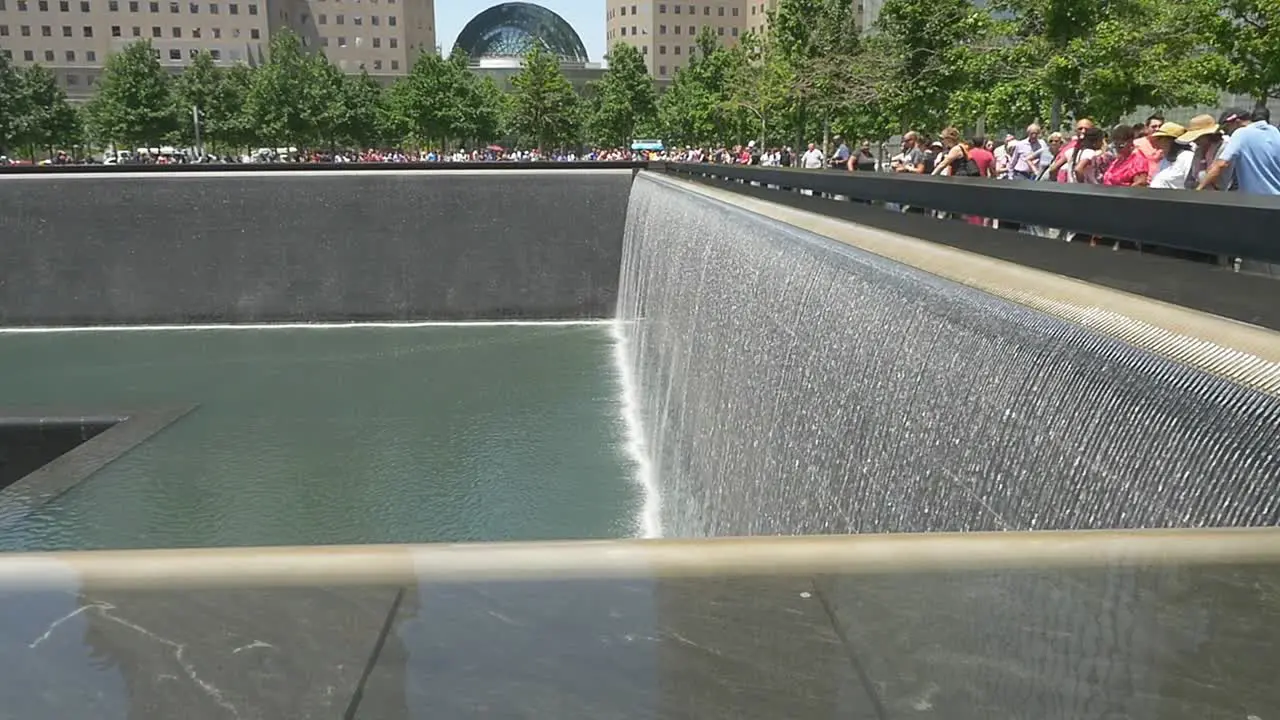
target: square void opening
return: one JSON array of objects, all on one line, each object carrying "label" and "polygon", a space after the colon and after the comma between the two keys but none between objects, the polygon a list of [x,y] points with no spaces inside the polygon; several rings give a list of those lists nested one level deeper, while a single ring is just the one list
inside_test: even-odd
[{"label": "square void opening", "polygon": [[24,418],[0,417],[0,490],[4,489],[63,455],[104,432],[120,422],[121,418]]}]

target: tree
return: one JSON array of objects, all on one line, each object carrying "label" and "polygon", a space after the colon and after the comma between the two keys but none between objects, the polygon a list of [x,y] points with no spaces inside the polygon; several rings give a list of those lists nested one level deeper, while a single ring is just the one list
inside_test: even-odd
[{"label": "tree", "polygon": [[513,88],[511,125],[514,132],[524,140],[534,144],[541,150],[574,140],[577,136],[580,118],[579,97],[561,70],[557,58],[536,44],[524,57],[523,68],[512,79]]},{"label": "tree", "polygon": [[780,50],[777,38],[771,34],[758,34],[750,31],[730,53],[728,92],[727,102],[731,111],[745,110],[749,115],[744,124],[752,129],[752,133],[762,144],[768,142],[771,129],[777,137],[786,138],[776,130],[794,108],[797,92],[796,78]]},{"label": "tree", "polygon": [[10,62],[7,55],[0,51],[0,155],[4,154],[14,145],[19,109],[19,99],[21,92],[19,75]]},{"label": "tree", "polygon": [[206,51],[201,51],[173,82],[171,92],[175,107],[173,112],[178,126],[177,134],[179,142],[184,145],[194,145],[196,137],[195,110],[199,113],[202,139],[214,144],[224,139],[224,128],[230,124],[231,117],[239,113],[239,106],[226,104],[227,94],[224,88],[224,71],[215,65],[211,55]]},{"label": "tree", "polygon": [[383,87],[363,70],[359,75],[351,75],[341,78],[338,108],[334,118],[334,135],[339,142],[360,147],[369,147],[381,144],[387,137],[385,121],[386,109],[386,99]]},{"label": "tree", "polygon": [[1212,41],[1227,62],[1218,65],[1216,78],[1230,91],[1252,97],[1259,106],[1265,105],[1268,99],[1280,98],[1280,0],[1221,0],[1220,2],[1200,3],[1200,16],[1210,31]]},{"label": "tree", "polygon": [[636,47],[619,42],[610,51],[608,58],[609,67],[600,81],[596,84],[589,104],[588,121],[591,136],[596,143],[609,147],[629,146],[639,132],[650,129],[657,121],[657,98],[652,79],[647,72],[643,57]]},{"label": "tree", "polygon": [[336,91],[326,68],[329,64],[322,55],[311,55],[306,52],[297,36],[287,30],[272,36],[269,60],[254,71],[245,100],[245,111],[259,139],[277,147],[290,143],[305,144],[332,139],[324,136],[332,129],[321,127]]},{"label": "tree", "polygon": [[121,143],[130,147],[144,147],[160,141],[176,129],[168,75],[159,63],[157,52],[153,49],[148,39],[129,44],[121,51],[110,56],[98,81],[98,91],[87,107],[96,137],[111,143]]},{"label": "tree", "polygon": [[672,83],[659,99],[659,124],[668,140],[681,145],[697,145],[722,142],[733,135],[736,123],[729,92],[729,85],[734,60],[729,51],[720,46],[716,36],[708,27],[704,27],[696,41],[697,50],[687,66],[678,70]]},{"label": "tree", "polygon": [[475,87],[476,101],[470,109],[473,116],[471,121],[477,142],[492,142],[502,137],[509,112],[509,97],[490,76],[480,78]]},{"label": "tree", "polygon": [[411,138],[421,144],[438,144],[441,149],[447,149],[450,140],[468,136],[470,130],[463,107],[470,99],[466,93],[459,93],[466,86],[461,74],[468,74],[464,66],[459,69],[457,60],[443,58],[430,52],[419,55],[407,76],[398,81],[391,91],[389,99],[391,122],[401,136]]},{"label": "tree", "polygon": [[13,137],[15,146],[27,148],[29,157],[33,159],[37,150],[52,151],[55,146],[69,147],[78,144],[81,139],[80,119],[75,110],[69,104],[65,93],[59,86],[53,73],[42,65],[32,65],[19,70],[19,93],[16,105],[19,112]]}]

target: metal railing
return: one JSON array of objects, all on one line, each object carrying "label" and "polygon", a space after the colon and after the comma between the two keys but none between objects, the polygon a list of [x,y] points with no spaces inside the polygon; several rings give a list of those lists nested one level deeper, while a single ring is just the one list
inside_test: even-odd
[{"label": "metal railing", "polygon": [[666,173],[695,180],[715,182],[732,191],[772,191],[781,200],[804,206],[839,197],[850,201],[921,209],[1073,231],[1078,234],[1220,256],[1229,256],[1280,263],[1280,242],[1276,241],[1280,218],[1280,198],[1236,193],[1202,193],[1136,188],[1120,188],[1070,184],[1001,181],[973,178],[947,178],[907,174],[865,173],[692,163],[663,163],[654,167]]}]

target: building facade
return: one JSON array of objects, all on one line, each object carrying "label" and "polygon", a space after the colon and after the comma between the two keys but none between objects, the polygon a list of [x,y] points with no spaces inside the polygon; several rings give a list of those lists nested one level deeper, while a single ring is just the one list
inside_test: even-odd
[{"label": "building facade", "polygon": [[[759,32],[767,28],[769,12],[777,7],[779,0],[701,0],[678,2],[663,0],[606,0],[606,43],[609,48],[620,42],[635,46],[644,57],[649,73],[660,82],[670,80],[679,68],[687,66],[691,55],[696,52],[696,38],[703,27],[709,27],[725,47],[733,47],[746,32]],[[860,28],[870,27],[883,0],[852,0]]]},{"label": "building facade", "polygon": [[0,0],[0,48],[17,67],[39,63],[51,69],[74,100],[89,96],[108,56],[131,42],[149,38],[162,64],[178,73],[200,50],[207,50],[217,64],[228,65],[240,62],[257,65],[266,59],[271,35],[287,28],[297,34],[308,47],[319,48],[344,71],[357,72],[364,68],[377,77],[405,74],[419,52],[436,51],[433,0]]}]

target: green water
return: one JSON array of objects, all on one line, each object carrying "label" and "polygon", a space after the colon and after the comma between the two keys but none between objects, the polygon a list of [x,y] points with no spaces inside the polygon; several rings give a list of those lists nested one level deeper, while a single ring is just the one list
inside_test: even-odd
[{"label": "green water", "polygon": [[195,410],[19,522],[0,526],[0,549],[68,549],[593,538],[634,535],[640,497],[623,450],[624,436],[610,337],[605,326],[473,325],[451,327],[113,332],[0,336],[0,412],[42,410],[55,415],[194,404]]}]

